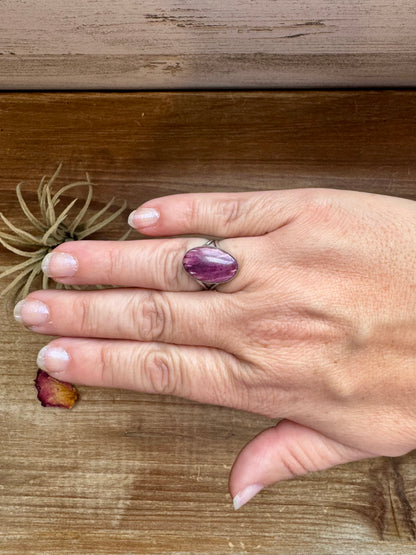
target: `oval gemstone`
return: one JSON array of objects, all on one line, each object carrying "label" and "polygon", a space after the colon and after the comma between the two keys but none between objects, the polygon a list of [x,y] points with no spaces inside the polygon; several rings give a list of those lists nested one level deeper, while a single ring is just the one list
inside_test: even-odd
[{"label": "oval gemstone", "polygon": [[228,253],[216,247],[210,247],[204,246],[191,249],[185,254],[183,261],[183,266],[186,272],[199,281],[208,284],[215,284],[228,282],[235,276],[238,270],[238,264],[236,259]]}]

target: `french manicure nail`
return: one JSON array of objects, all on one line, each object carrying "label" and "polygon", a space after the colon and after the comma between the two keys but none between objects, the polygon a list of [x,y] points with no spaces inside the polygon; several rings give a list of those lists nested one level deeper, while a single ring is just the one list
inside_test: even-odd
[{"label": "french manicure nail", "polygon": [[15,305],[14,312],[14,317],[16,321],[26,326],[30,327],[44,324],[50,320],[50,314],[47,305],[38,300],[22,300]]},{"label": "french manicure nail", "polygon": [[249,486],[248,486],[238,493],[236,495],[233,499],[234,510],[238,510],[264,488],[264,485],[258,484],[254,484]]},{"label": "french manicure nail", "polygon": [[42,270],[47,276],[55,278],[60,278],[73,277],[78,269],[78,262],[74,256],[68,253],[62,252],[52,252],[45,256],[42,262]]},{"label": "french manicure nail", "polygon": [[128,220],[128,223],[131,227],[136,228],[142,228],[147,227],[156,223],[159,218],[160,214],[156,209],[150,208],[140,208],[130,213]]},{"label": "french manicure nail", "polygon": [[37,364],[39,368],[47,372],[55,373],[59,373],[64,371],[67,367],[70,359],[69,355],[66,350],[60,347],[51,347],[47,345],[40,350],[37,357]]}]

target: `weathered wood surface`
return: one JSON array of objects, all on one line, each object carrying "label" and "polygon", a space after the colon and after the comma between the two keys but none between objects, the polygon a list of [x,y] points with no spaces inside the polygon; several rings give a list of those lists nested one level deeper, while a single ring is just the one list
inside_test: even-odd
[{"label": "weathered wood surface", "polygon": [[88,89],[101,88],[156,89],[223,87],[290,87],[416,86],[416,6],[414,0],[351,0],[347,2],[343,0],[236,0],[203,2],[199,0],[164,1],[146,0],[100,1],[64,0],[24,1],[2,1],[0,24],[0,88],[7,89]]},{"label": "weathered wood surface", "polygon": [[[18,327],[3,309],[0,328],[0,552],[5,555],[185,554],[259,553],[272,554],[411,554],[415,550],[416,454],[392,460],[382,458],[351,464],[270,487],[236,514],[227,493],[227,476],[236,452],[255,434],[272,423],[266,418],[227,409],[127,391],[80,387],[82,400],[72,411],[43,409],[37,401],[33,385],[36,353],[46,340]],[[97,185],[99,205],[115,194],[121,200],[126,198],[131,209],[144,199],[163,194],[189,191],[248,190],[309,186],[348,188],[416,198],[416,92],[359,92],[84,94],[0,94],[0,206],[18,225],[23,223],[13,191],[18,181],[26,179],[28,195],[31,199],[42,173],[51,173],[60,159],[64,162],[61,183],[81,177],[86,170]],[[1,266],[17,259],[0,251]],[[121,219],[115,235],[127,228]]]}]

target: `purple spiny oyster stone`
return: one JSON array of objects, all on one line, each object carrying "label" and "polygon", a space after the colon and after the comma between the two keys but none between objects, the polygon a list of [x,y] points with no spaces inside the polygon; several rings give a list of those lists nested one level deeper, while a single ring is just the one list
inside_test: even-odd
[{"label": "purple spiny oyster stone", "polygon": [[196,247],[186,252],[183,261],[183,266],[186,272],[199,281],[208,284],[224,283],[230,281],[236,274],[238,270],[238,264],[235,258],[228,253],[216,247]]}]

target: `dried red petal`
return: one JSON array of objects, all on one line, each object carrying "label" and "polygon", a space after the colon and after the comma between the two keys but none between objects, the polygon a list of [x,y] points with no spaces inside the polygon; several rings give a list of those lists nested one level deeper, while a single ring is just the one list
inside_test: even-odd
[{"label": "dried red petal", "polygon": [[39,368],[35,381],[35,385],[38,392],[37,396],[43,407],[58,407],[67,409],[71,409],[73,407],[79,396],[77,389],[70,383],[61,381],[49,375]]}]

